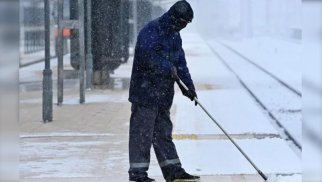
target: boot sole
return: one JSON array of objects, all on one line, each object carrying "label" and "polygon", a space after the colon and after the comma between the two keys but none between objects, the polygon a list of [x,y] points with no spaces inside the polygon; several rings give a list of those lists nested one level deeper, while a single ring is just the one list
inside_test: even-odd
[{"label": "boot sole", "polygon": [[175,179],[177,180],[169,181],[170,182],[200,182],[200,179]]},{"label": "boot sole", "polygon": [[[137,180],[129,180],[129,182],[135,182]],[[150,182],[157,182],[154,180],[152,181]]]}]

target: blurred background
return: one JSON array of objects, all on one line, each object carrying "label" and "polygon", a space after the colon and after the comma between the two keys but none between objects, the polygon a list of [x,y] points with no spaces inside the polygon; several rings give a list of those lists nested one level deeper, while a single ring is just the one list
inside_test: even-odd
[{"label": "blurred background", "polygon": [[[130,68],[133,57],[137,34],[146,23],[162,15],[176,0],[122,0],[115,1],[97,0],[0,0],[0,141],[0,181],[13,181],[18,179],[19,175],[18,161],[19,151],[20,129],[25,132],[25,127],[22,116],[28,115],[28,106],[21,106],[21,99],[40,98],[38,110],[39,123],[53,120],[59,113],[55,112],[56,106],[68,101],[68,94],[77,95],[75,103],[85,103],[86,94],[91,95],[91,91],[125,88],[129,85]],[[296,109],[298,123],[284,123],[290,130],[296,141],[302,146],[300,151],[295,151],[302,157],[303,181],[309,182],[322,181],[322,102],[321,98],[322,88],[322,0],[188,0],[194,9],[195,17],[192,23],[183,32],[183,41],[193,33],[198,34],[205,44],[220,52],[219,44],[234,51],[251,60],[262,59],[264,62],[255,62],[261,67],[271,72],[301,95],[302,108]],[[276,118],[283,120],[284,114],[276,113]],[[196,76],[200,73],[200,69],[195,69]],[[200,76],[201,82],[205,82],[205,77]],[[25,115],[21,115],[20,107]]]}]

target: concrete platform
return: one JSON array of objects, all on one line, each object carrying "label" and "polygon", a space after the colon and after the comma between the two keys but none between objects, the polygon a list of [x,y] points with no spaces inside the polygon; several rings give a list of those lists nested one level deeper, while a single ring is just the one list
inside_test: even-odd
[{"label": "concrete platform", "polygon": [[[223,175],[221,176],[201,176],[201,178],[200,182],[259,182],[263,180],[259,177],[255,175]],[[114,179],[107,178],[101,177],[103,178],[60,178],[40,179],[24,179],[20,181],[25,182],[45,182],[43,181],[50,182],[57,182],[55,181],[64,182],[124,182],[128,181],[127,179],[123,178],[112,178]],[[155,182],[159,182],[164,181],[162,177],[152,177],[157,181]]]},{"label": "concrete platform", "polygon": [[[63,107],[54,105],[54,122],[44,124],[41,120],[42,116],[41,82],[36,83],[31,90],[25,89],[20,95],[20,181],[31,182],[52,181],[67,182],[71,181],[101,182],[105,181],[112,182],[128,181],[128,136],[130,112],[130,104],[127,100],[128,94],[128,80],[130,76],[131,62],[121,66],[112,76],[117,81],[113,86],[106,89],[96,89],[86,92],[86,104],[78,104],[78,91],[77,84],[69,84],[65,90],[65,98]],[[291,175],[291,182],[301,181],[301,165],[300,158],[295,155],[270,124],[266,117],[256,104],[241,88],[236,79],[224,68],[196,34],[183,34],[187,58],[200,97],[226,128],[241,145],[267,173]],[[174,126],[174,138],[183,166],[188,172],[202,176],[202,182],[231,182],[258,182],[262,180],[239,153],[200,109],[196,110],[192,103],[182,96],[177,87],[176,99],[171,110]],[[153,153],[149,172],[150,176],[156,178],[158,182],[164,181]],[[32,70],[24,69],[33,80],[41,80],[41,70],[35,66]],[[218,69],[213,75],[211,70],[203,70],[199,68],[210,68],[210,64]],[[235,121],[242,118],[243,122]]]}]

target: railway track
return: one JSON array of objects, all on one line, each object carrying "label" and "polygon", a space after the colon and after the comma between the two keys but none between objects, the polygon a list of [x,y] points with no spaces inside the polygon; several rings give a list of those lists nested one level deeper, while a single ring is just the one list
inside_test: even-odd
[{"label": "railway track", "polygon": [[[284,139],[291,142],[294,146],[300,150],[302,149],[301,143],[298,137],[296,137],[298,133],[294,132],[293,130],[288,128],[290,126],[284,124],[283,119],[281,119],[280,115],[287,114],[297,114],[301,112],[301,108],[293,108],[289,109],[285,103],[282,103],[282,108],[276,110],[276,106],[272,106],[272,104],[265,100],[263,96],[267,97],[267,92],[266,96],[259,91],[254,88],[250,80],[251,80],[247,75],[247,73],[244,73],[242,69],[253,72],[262,72],[257,74],[260,75],[271,83],[276,87],[279,87],[278,92],[273,93],[268,96],[273,97],[277,93],[281,93],[282,96],[286,96],[286,98],[299,99],[302,97],[302,93],[285,82],[269,71],[262,67],[257,64],[234,49],[226,45],[220,44],[216,45],[216,48],[220,48],[220,50],[226,49],[226,51],[230,51],[226,55],[230,54],[234,56],[234,60],[238,60],[238,63],[234,62],[235,64],[222,56],[210,43],[207,43],[210,49],[219,59],[236,77],[240,83],[274,122],[279,129],[279,131]],[[222,46],[221,48],[218,46]],[[283,99],[283,97],[279,99]]]},{"label": "railway track", "polygon": [[253,65],[257,68],[265,73],[270,76],[278,82],[284,86],[292,92],[297,95],[301,97],[302,97],[302,93],[282,80],[266,69],[256,63],[250,59],[243,55],[239,52],[231,47],[227,45],[222,43],[221,45],[222,45],[228,49],[242,58],[249,63]]}]

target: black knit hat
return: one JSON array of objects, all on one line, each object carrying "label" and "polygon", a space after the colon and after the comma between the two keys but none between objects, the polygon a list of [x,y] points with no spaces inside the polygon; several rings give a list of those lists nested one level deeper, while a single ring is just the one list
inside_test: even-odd
[{"label": "black knit hat", "polygon": [[193,10],[190,5],[186,0],[181,0],[177,2],[167,11],[176,18],[182,18],[187,21],[191,22],[193,18],[194,15]]}]

